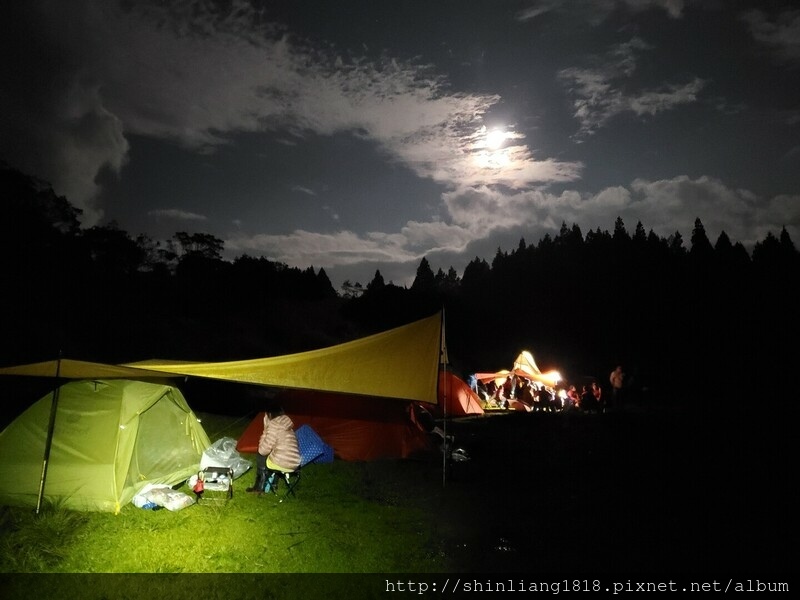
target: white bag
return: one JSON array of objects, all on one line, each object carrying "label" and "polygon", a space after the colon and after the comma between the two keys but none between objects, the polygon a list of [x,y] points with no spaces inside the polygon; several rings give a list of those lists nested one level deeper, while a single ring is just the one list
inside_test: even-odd
[{"label": "white bag", "polygon": [[238,478],[252,467],[252,462],[242,458],[236,448],[236,440],[229,437],[223,437],[213,443],[209,448],[205,450],[201,458],[200,469],[202,470],[208,467],[230,467],[233,471],[234,479]]}]

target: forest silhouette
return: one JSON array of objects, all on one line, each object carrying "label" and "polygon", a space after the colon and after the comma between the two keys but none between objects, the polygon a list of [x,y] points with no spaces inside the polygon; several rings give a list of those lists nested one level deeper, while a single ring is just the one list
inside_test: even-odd
[{"label": "forest silhouette", "polygon": [[205,233],[178,232],[167,242],[129,234],[113,223],[82,229],[79,210],[42,180],[0,163],[0,188],[3,200],[2,239],[3,317],[0,363],[4,366],[63,357],[112,363],[158,358],[181,360],[235,360],[297,352],[331,345],[400,325],[445,309],[449,359],[458,375],[509,368],[519,350],[530,350],[543,370],[555,367],[575,382],[592,376],[607,386],[609,372],[618,364],[624,365],[633,391],[646,401],[648,394],[677,401],[702,400],[710,404],[775,402],[791,371],[797,333],[799,254],[785,227],[757,242],[750,253],[723,231],[712,244],[698,218],[687,242],[679,231],[664,239],[637,222],[631,232],[618,216],[611,232],[598,229],[583,233],[578,224],[563,224],[558,234],[531,243],[522,239],[514,250],[499,249],[491,260],[475,256],[460,277],[453,268],[435,268],[423,257],[410,288],[386,283],[378,270],[367,284],[346,282],[337,292],[323,269],[297,268],[262,257],[243,255],[232,261],[223,260],[224,241]]}]

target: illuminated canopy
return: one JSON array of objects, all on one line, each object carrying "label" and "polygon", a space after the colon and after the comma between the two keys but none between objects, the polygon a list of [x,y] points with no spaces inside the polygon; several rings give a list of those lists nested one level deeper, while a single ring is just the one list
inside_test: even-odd
[{"label": "illuminated canopy", "polygon": [[501,385],[505,382],[508,376],[513,374],[530,380],[535,381],[550,387],[555,387],[562,378],[557,371],[550,371],[546,373],[542,373],[535,361],[532,355],[529,351],[522,351],[517,357],[514,362],[512,371],[505,369],[495,372],[484,372],[475,374],[476,378],[485,383],[494,380],[496,384]]},{"label": "illuminated canopy", "polygon": [[436,404],[438,374],[444,336],[441,312],[430,317],[384,332],[326,348],[282,356],[225,362],[187,362],[160,360],[150,360],[122,365],[108,365],[66,359],[0,369],[0,375],[21,375],[83,379],[116,377],[137,379],[164,378],[176,375],[192,376],[258,385],[337,392],[423,402]]}]

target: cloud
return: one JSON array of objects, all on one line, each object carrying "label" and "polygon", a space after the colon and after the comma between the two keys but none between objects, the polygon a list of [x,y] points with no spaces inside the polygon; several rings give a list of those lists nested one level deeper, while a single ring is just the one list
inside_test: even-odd
[{"label": "cloud", "polygon": [[475,247],[511,249],[521,237],[534,244],[546,234],[557,235],[563,223],[579,225],[584,235],[591,230],[611,231],[618,216],[631,234],[638,222],[664,239],[679,231],[688,242],[696,217],[701,220],[712,244],[723,230],[735,242],[740,242],[749,250],[769,232],[777,235],[785,225],[792,239],[800,239],[800,195],[785,195],[763,198],[747,190],[731,188],[715,177],[678,177],[654,181],[637,179],[624,186],[612,186],[590,194],[568,189],[558,194],[537,190],[503,192],[487,187],[445,192],[443,199],[451,222],[436,221],[425,223],[410,221],[400,231],[391,234],[374,232],[363,235],[350,231],[322,234],[298,230],[289,235],[234,236],[225,241],[226,252],[261,255],[300,268],[323,267],[334,281],[342,271],[351,279],[354,265],[372,264],[377,268],[394,263],[392,278],[400,284],[410,284],[421,257],[436,256],[451,262],[432,265],[433,269],[455,267],[460,273],[472,257],[471,248]]},{"label": "cloud", "polygon": [[655,115],[681,105],[695,102],[706,81],[699,78],[683,83],[667,83],[656,89],[647,89],[632,93],[623,92],[623,85],[630,85],[632,76],[636,70],[638,53],[651,47],[639,38],[634,38],[614,48],[599,61],[603,66],[592,68],[571,67],[561,70],[558,75],[573,97],[574,116],[581,122],[578,137],[591,135],[604,126],[615,116],[625,113],[632,113],[638,117]]},{"label": "cloud", "polygon": [[[6,9],[15,31],[1,42],[8,57],[25,52],[28,70],[17,69],[13,60],[4,61],[0,75],[15,94],[0,93],[0,152],[26,163],[18,166],[53,182],[55,189],[85,211],[86,226],[103,217],[98,174],[122,174],[128,155],[131,135],[171,141],[197,153],[212,153],[244,132],[268,132],[278,142],[299,147],[308,139],[345,133],[364,139],[388,160],[440,185],[441,205],[430,209],[436,220],[412,219],[394,231],[357,233],[347,230],[326,234],[298,230],[282,235],[229,234],[225,254],[251,253],[304,268],[310,265],[343,270],[361,265],[399,265],[391,278],[404,282],[424,255],[448,256],[462,270],[471,248],[492,246],[520,234],[533,243],[546,233],[557,234],[562,222],[579,224],[583,230],[612,228],[617,215],[632,229],[638,220],[664,237],[678,229],[687,236],[699,216],[712,237],[724,228],[731,238],[749,244],[786,224],[793,238],[798,239],[798,198],[791,195],[769,198],[730,188],[717,179],[678,177],[656,181],[640,180],[591,192],[584,190],[550,191],[554,182],[567,189],[582,176],[582,163],[543,155],[512,129],[501,148],[486,145],[486,116],[499,108],[504,99],[490,91],[460,92],[432,65],[385,55],[376,57],[345,55],[318,41],[300,39],[282,26],[263,22],[250,4],[239,0],[223,3],[201,1],[114,3],[110,2],[33,0]],[[706,82],[697,78],[636,89],[635,78],[643,55],[653,48],[636,36],[610,49],[593,63],[560,70],[559,76],[571,99],[579,137],[590,135],[619,115],[650,117],[696,101]],[[584,18],[620,11],[660,10],[675,18],[682,16],[685,3],[664,1],[612,1],[563,3],[551,0],[534,3],[516,16],[521,20],[539,19],[548,12],[585,8]],[[745,16],[754,37],[786,58],[796,55],[798,14],[788,11],[771,19],[758,10]],[[206,216],[174,208],[150,211],[151,218],[204,221]],[[312,197],[316,190],[297,184],[292,190]],[[333,206],[322,206],[336,222],[338,214]]]},{"label": "cloud", "polygon": [[340,220],[340,216],[338,212],[332,207],[328,205],[322,205],[322,209],[325,213],[329,215],[332,220],[336,221]]},{"label": "cloud", "polygon": [[659,235],[664,237],[679,230],[685,238],[692,232],[695,217],[701,220],[712,243],[720,233],[724,230],[732,240],[740,242],[749,250],[769,232],[776,234],[785,226],[794,240],[800,233],[800,196],[777,196],[770,198],[763,198],[747,190],[731,188],[718,179],[706,176],[691,179],[685,175],[670,179],[651,181],[638,179],[629,184],[630,201],[618,212],[630,230],[640,220],[648,230],[652,229]]},{"label": "cloud", "polygon": [[621,8],[634,12],[640,12],[652,9],[660,9],[665,11],[670,18],[676,19],[682,17],[685,6],[684,0],[594,0],[590,2],[583,0],[538,0],[517,13],[516,18],[520,21],[527,21],[535,19],[550,12],[568,12],[572,15],[576,15],[593,25],[597,25],[604,21],[612,12]]},{"label": "cloud", "polygon": [[542,15],[558,9],[563,5],[563,1],[557,0],[539,0],[532,3],[532,5],[521,10],[516,14],[516,19],[523,22],[534,19]]},{"label": "cloud", "polygon": [[102,85],[83,65],[83,38],[75,28],[76,22],[84,22],[85,12],[82,6],[55,2],[26,2],[13,4],[6,8],[4,18],[15,25],[0,37],[0,51],[5,59],[0,62],[0,77],[3,82],[3,91],[0,95],[0,154],[14,167],[49,181],[58,194],[66,196],[75,206],[83,211],[82,222],[89,227],[103,219],[103,209],[98,201],[99,187],[97,177],[101,172],[118,173],[126,163],[129,145],[124,133],[124,122],[104,103]]},{"label": "cloud", "polygon": [[633,10],[646,10],[654,7],[663,9],[670,17],[676,19],[682,17],[685,4],[684,0],[625,0],[626,5]]},{"label": "cloud", "polygon": [[783,10],[772,18],[761,10],[756,9],[745,12],[741,16],[742,20],[748,25],[751,35],[758,41],[773,49],[780,59],[796,63],[800,60],[800,10]]},{"label": "cloud", "polygon": [[[282,26],[262,22],[256,10],[244,0],[232,0],[227,10],[214,3],[191,0],[175,3],[146,2],[121,4],[86,0],[64,3],[36,0],[27,9],[17,8],[28,27],[43,42],[30,56],[28,85],[16,88],[25,96],[15,106],[0,105],[2,115],[14,114],[18,123],[35,124],[22,166],[49,180],[77,206],[87,211],[86,225],[102,217],[96,176],[103,168],[118,174],[127,160],[127,136],[136,135],[174,141],[195,152],[212,152],[241,132],[267,132],[299,142],[307,134],[326,135],[347,132],[373,140],[389,160],[406,165],[418,175],[448,186],[479,185],[522,186],[575,179],[581,166],[552,159],[536,159],[522,144],[507,152],[511,160],[488,165],[477,165],[470,140],[482,128],[484,115],[501,99],[497,95],[450,92],[447,81],[428,65],[387,57],[374,60],[340,55],[289,34]],[[52,98],[30,108],[31,98]],[[12,126],[4,117],[4,134]]]},{"label": "cloud", "polygon": [[324,234],[302,230],[298,230],[286,235],[259,234],[251,236],[238,235],[225,240],[225,249],[234,255],[247,254],[266,257],[274,261],[282,262],[290,266],[304,268],[313,265],[326,268],[337,266],[379,261],[393,261],[413,258],[414,254],[407,251],[403,246],[404,238],[385,234],[359,235],[351,231],[342,231],[332,234]]},{"label": "cloud", "polygon": [[297,185],[291,187],[292,191],[312,196],[316,196],[317,195],[315,191],[309,188],[303,186]]},{"label": "cloud", "polygon": [[148,211],[147,214],[158,219],[162,218],[181,221],[203,221],[208,220],[206,216],[178,209],[154,209]]}]

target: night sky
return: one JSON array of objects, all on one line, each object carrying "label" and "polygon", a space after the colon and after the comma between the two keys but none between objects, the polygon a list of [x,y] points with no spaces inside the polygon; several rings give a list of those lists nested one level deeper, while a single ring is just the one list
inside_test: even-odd
[{"label": "night sky", "polygon": [[367,284],[379,269],[386,282],[409,285],[423,256],[436,269],[459,271],[476,256],[491,261],[497,250],[515,250],[521,238],[534,245],[544,234],[557,235],[563,224],[611,231],[619,215],[631,234],[638,221],[661,237],[679,231],[688,246],[695,219],[700,218],[713,245],[721,231],[747,248],[784,228],[800,244],[800,13],[791,2],[658,0],[422,1],[335,0],[122,2],[81,0],[28,0],[5,7],[0,98],[0,157],[14,167],[44,179],[82,211],[84,227],[114,222],[131,234],[166,240],[178,231],[210,233],[224,240],[228,260],[247,253],[302,268],[324,268],[336,288],[346,279]]}]

